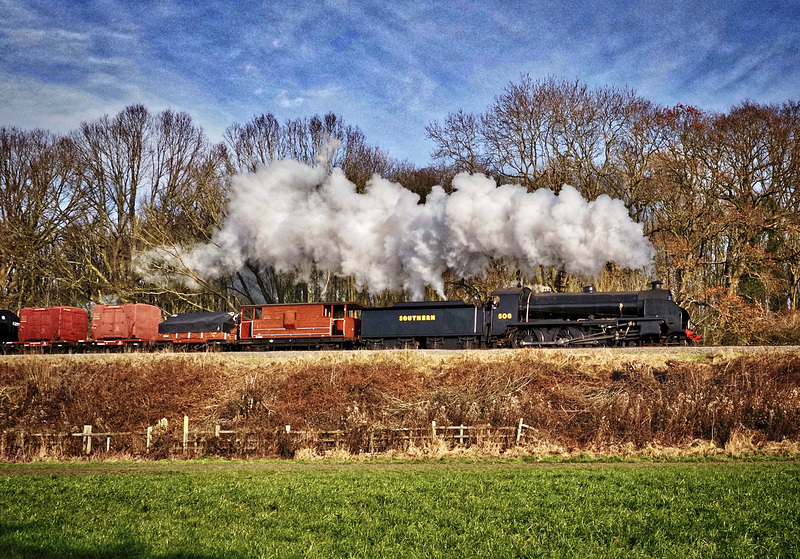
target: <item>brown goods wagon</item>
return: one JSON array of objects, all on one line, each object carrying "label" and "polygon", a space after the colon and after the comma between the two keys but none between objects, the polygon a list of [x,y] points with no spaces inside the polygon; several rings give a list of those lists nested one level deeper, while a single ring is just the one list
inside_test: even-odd
[{"label": "brown goods wagon", "polygon": [[147,304],[137,303],[128,303],[119,305],[96,305],[93,310],[91,325],[92,338],[94,341],[109,340],[154,341],[158,339],[159,325],[161,321],[162,313],[159,307]]},{"label": "brown goods wagon", "polygon": [[88,331],[88,312],[82,308],[64,306],[46,307],[26,307],[20,310],[19,342],[56,342],[75,343],[86,340]]}]

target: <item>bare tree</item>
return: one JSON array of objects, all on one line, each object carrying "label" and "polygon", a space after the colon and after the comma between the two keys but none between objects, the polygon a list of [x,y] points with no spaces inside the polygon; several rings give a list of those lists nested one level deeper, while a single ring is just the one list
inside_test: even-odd
[{"label": "bare tree", "polygon": [[[178,145],[193,146],[189,151],[179,150],[181,164],[165,175],[164,188],[160,189],[152,204],[142,211],[143,221],[137,243],[140,253],[137,259],[137,267],[148,277],[159,280],[136,285],[137,294],[159,299],[161,307],[170,312],[225,308],[236,309],[236,301],[231,278],[202,278],[181,262],[181,249],[200,243],[211,242],[214,231],[221,226],[225,218],[230,174],[230,166],[227,149],[222,144],[209,146],[199,129],[193,129],[192,141]],[[152,250],[166,257],[160,262],[141,262],[142,254],[151,254]],[[171,148],[163,148],[167,154]]]},{"label": "bare tree", "polygon": [[[486,149],[484,157],[488,167],[500,181],[519,183],[531,190],[553,183],[547,177],[553,167],[554,153],[550,150],[558,143],[553,137],[552,95],[555,83],[552,79],[544,83],[536,83],[528,76],[524,76],[519,84],[510,84],[502,95],[498,96],[481,119],[481,131]],[[558,177],[556,191],[564,181]]]},{"label": "bare tree", "polygon": [[714,196],[712,173],[706,162],[705,155],[706,138],[711,126],[710,117],[693,107],[680,106],[661,111],[657,118],[659,128],[663,130],[666,137],[665,143],[653,159],[647,178],[643,185],[648,203],[642,215],[650,238],[658,252],[657,260],[663,278],[667,280],[679,302],[686,304],[702,305],[704,300],[704,287],[718,272],[715,250],[724,227],[724,210]]},{"label": "bare tree", "polygon": [[480,117],[461,111],[447,116],[443,125],[434,122],[426,128],[427,137],[433,140],[437,146],[431,154],[433,159],[452,169],[454,174],[459,172],[480,173],[488,174],[489,168],[484,141],[483,129]]},{"label": "bare tree", "polygon": [[[519,183],[531,190],[546,187],[558,192],[564,183],[574,185],[586,198],[593,199],[603,193],[619,195],[632,204],[637,197],[626,190],[639,184],[646,161],[636,161],[632,148],[641,148],[639,159],[645,159],[655,151],[653,143],[657,140],[643,124],[653,111],[651,104],[626,89],[605,88],[591,89],[584,84],[551,78],[537,82],[525,74],[518,83],[512,83],[497,97],[484,114],[476,116],[460,111],[447,116],[444,125],[434,123],[427,128],[427,135],[438,145],[432,155],[440,162],[451,166],[454,171],[482,172],[495,177],[498,181]],[[625,174],[632,171],[639,174],[632,179]]]},{"label": "bare tree", "polygon": [[391,172],[392,162],[389,158],[380,148],[368,145],[362,131],[356,127],[346,126],[342,131],[342,145],[336,155],[333,164],[341,168],[345,173],[346,178],[355,184],[358,192],[363,193],[370,178],[375,174],[386,176]]},{"label": "bare tree", "polygon": [[420,197],[420,203],[425,203],[427,197],[435,186],[442,186],[446,192],[450,193],[452,190],[452,181],[454,174],[451,169],[431,167],[418,168],[411,164],[405,162],[397,163],[388,173],[387,178],[402,185],[407,189],[416,194]]},{"label": "bare tree", "polygon": [[153,208],[157,205],[166,206],[172,198],[180,198],[180,193],[193,185],[197,168],[204,163],[209,147],[204,134],[200,128],[194,125],[189,114],[165,110],[154,118],[151,144],[147,148],[148,152],[150,177],[148,177],[149,195],[144,204],[145,209]]},{"label": "bare tree", "polygon": [[745,103],[714,119],[714,131],[707,144],[707,159],[713,171],[717,197],[726,206],[725,253],[725,287],[730,293],[750,291],[749,296],[760,298],[786,291],[778,272],[780,255],[775,249],[789,227],[797,223],[797,202],[796,185],[800,175],[797,150],[797,120],[790,118],[791,112],[783,114],[778,107]]},{"label": "bare tree", "polygon": [[148,152],[153,132],[153,122],[147,109],[141,105],[132,105],[113,118],[105,116],[95,122],[82,124],[80,130],[71,137],[77,146],[85,183],[84,189],[91,213],[84,248],[85,265],[93,274],[90,283],[98,288],[92,299],[101,300],[110,295],[116,295],[129,287],[130,265],[133,249],[133,239],[137,238],[139,225],[137,210],[142,189],[146,189],[148,176],[153,172],[153,163]]},{"label": "bare tree", "polygon": [[234,167],[240,172],[255,172],[259,167],[286,156],[283,150],[282,136],[283,131],[275,116],[270,113],[255,117],[244,125],[234,124],[227,128],[224,134],[226,143],[230,148]]},{"label": "bare tree", "polygon": [[83,200],[75,176],[75,168],[70,157],[71,146],[69,141],[41,130],[23,132],[13,128],[0,128],[0,240],[0,305],[15,308],[25,305],[42,305],[54,303],[64,299],[72,300],[75,295],[73,281],[60,273],[66,265],[64,248],[65,232],[83,210]]}]

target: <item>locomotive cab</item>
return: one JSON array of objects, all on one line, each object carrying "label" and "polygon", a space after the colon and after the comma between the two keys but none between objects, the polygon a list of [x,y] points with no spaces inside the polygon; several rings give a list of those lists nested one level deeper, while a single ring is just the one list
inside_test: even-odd
[{"label": "locomotive cab", "polygon": [[491,300],[488,306],[487,313],[489,320],[488,329],[490,341],[495,341],[506,333],[514,324],[524,320],[520,315],[522,309],[526,309],[526,303],[530,300],[532,293],[528,287],[521,288],[512,288],[496,290],[492,294]]}]

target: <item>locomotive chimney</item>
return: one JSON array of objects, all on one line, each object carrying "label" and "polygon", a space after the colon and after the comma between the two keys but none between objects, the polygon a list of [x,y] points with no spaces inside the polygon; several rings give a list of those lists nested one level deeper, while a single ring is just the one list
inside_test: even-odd
[{"label": "locomotive chimney", "polygon": [[662,289],[663,281],[660,280],[656,280],[651,282],[651,289],[654,290]]},{"label": "locomotive chimney", "polygon": [[583,292],[586,293],[595,293],[596,289],[595,290],[595,286],[584,286],[583,288]]}]

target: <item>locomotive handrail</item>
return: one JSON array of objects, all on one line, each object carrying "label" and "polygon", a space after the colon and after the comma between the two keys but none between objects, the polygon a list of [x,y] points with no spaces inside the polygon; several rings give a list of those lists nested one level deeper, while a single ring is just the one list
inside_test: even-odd
[{"label": "locomotive handrail", "polygon": [[530,302],[532,295],[533,297],[533,292],[529,290],[528,291],[528,295],[526,303],[526,317],[525,321],[528,322],[530,319]]}]

